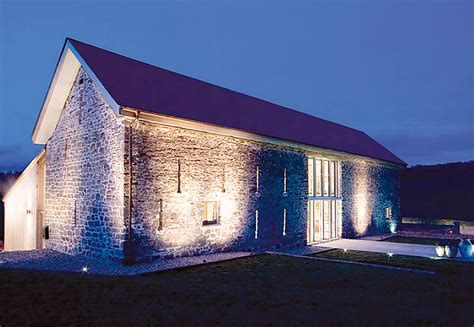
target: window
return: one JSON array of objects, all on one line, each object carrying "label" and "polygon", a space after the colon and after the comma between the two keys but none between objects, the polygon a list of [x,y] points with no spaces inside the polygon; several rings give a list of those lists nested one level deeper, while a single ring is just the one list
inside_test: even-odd
[{"label": "window", "polygon": [[204,203],[203,224],[204,225],[218,224],[218,202],[216,201],[205,201]]},{"label": "window", "polygon": [[177,193],[181,193],[181,164],[180,160],[178,160],[177,175],[178,182],[177,189],[178,187],[177,192]]},{"label": "window", "polygon": [[283,210],[283,231],[282,233],[284,237],[286,234],[286,221],[287,211],[285,207]]},{"label": "window", "polygon": [[385,216],[386,220],[388,220],[392,218],[392,207],[390,206],[386,207],[385,208]]},{"label": "window", "polygon": [[335,179],[336,181],[335,174],[335,163],[334,161],[330,161],[329,164],[330,164],[329,169],[329,181],[330,179],[329,187],[330,191],[329,192],[331,197],[334,197],[335,195]]},{"label": "window", "polygon": [[328,195],[329,197],[329,162],[326,160],[324,160],[323,163],[323,177],[324,175],[323,182],[323,196],[327,197]]},{"label": "window", "polygon": [[308,197],[328,197],[335,198],[340,197],[340,175],[339,170],[340,166],[338,161],[334,160],[329,160],[309,158],[308,161]]},{"label": "window", "polygon": [[316,160],[316,196],[321,196],[322,194],[322,182],[321,178],[322,174],[322,161],[320,160]]},{"label": "window", "polygon": [[[314,187],[314,189],[309,188],[308,199],[308,219],[307,228],[308,236],[307,240],[309,244],[326,240],[334,239],[340,237],[339,225],[340,219],[339,209],[341,205],[341,185],[340,162],[336,160],[331,160],[320,158],[308,158],[308,181],[309,185]],[[310,167],[314,168],[312,171]]]},{"label": "window", "polygon": [[257,166],[256,169],[256,193],[259,193],[259,185],[260,187],[259,182],[259,166]]},{"label": "window", "polygon": [[257,209],[255,212],[255,236],[254,234],[255,239],[258,239],[258,224],[259,212]]},{"label": "window", "polygon": [[283,182],[283,193],[287,193],[287,170],[285,167],[284,171]]}]

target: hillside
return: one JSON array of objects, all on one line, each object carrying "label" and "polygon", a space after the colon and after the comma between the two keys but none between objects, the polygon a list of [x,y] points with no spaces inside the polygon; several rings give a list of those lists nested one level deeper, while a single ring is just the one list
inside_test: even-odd
[{"label": "hillside", "polygon": [[416,166],[405,169],[401,175],[401,205],[402,217],[431,218],[450,219],[469,220],[474,221],[474,161],[454,163],[426,166]]}]

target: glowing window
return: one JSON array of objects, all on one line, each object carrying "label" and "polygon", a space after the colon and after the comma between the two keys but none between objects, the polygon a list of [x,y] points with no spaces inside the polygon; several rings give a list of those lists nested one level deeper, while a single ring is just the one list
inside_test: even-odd
[{"label": "glowing window", "polygon": [[323,195],[327,197],[328,195],[329,197],[329,162],[325,160],[323,162],[323,177],[324,175],[323,182]]},{"label": "glowing window", "polygon": [[218,222],[218,202],[216,201],[205,201],[204,204],[203,221],[203,225],[217,224]]},{"label": "glowing window", "polygon": [[258,223],[259,213],[257,209],[255,212],[255,239],[258,239]]},{"label": "glowing window", "polygon": [[260,192],[259,191],[259,166],[257,166],[256,169],[256,193]]},{"label": "glowing window", "polygon": [[330,160],[329,165],[330,163],[329,170],[330,183],[329,186],[330,192],[330,196],[335,196],[335,162]]},{"label": "glowing window", "polygon": [[385,208],[385,216],[386,220],[388,220],[392,218],[392,207],[390,206],[386,207]]},{"label": "glowing window", "polygon": [[339,173],[340,166],[339,162],[335,160],[329,160],[310,158],[312,159],[308,159],[308,197],[314,197],[335,198],[340,196],[340,171]]},{"label": "glowing window", "polygon": [[317,196],[321,196],[322,194],[322,169],[322,164],[321,160],[316,160],[316,194]]},{"label": "glowing window", "polygon": [[286,221],[287,211],[285,207],[283,210],[283,233],[282,233],[284,237],[286,234]]}]

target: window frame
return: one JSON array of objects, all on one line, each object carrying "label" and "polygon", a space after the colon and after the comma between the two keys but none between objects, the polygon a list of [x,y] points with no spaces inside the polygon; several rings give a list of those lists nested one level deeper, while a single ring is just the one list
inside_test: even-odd
[{"label": "window frame", "polygon": [[[202,225],[204,226],[215,225],[219,224],[220,218],[219,201],[215,200],[205,200],[204,199],[203,204]],[[213,209],[214,216],[212,220],[208,219],[210,217],[207,217],[208,211],[208,205],[209,205],[212,204],[214,208]]]},{"label": "window frame", "polygon": [[[311,187],[308,185],[308,199],[311,200],[338,200],[342,199],[341,175],[341,160],[314,156],[310,156],[308,159],[308,184],[312,185],[312,195],[309,191]],[[326,187],[325,166],[324,161],[327,161],[328,172],[327,183]],[[309,173],[310,159],[312,162],[313,171]],[[331,162],[333,162],[334,168],[334,174],[331,173]],[[318,187],[318,176],[320,180],[320,190]],[[327,186],[327,196],[324,191]],[[309,180],[310,176],[312,177],[312,181]],[[320,172],[318,172],[318,167],[319,165]],[[333,188],[333,192],[331,192],[331,187]],[[331,180],[332,177],[333,183]]]}]

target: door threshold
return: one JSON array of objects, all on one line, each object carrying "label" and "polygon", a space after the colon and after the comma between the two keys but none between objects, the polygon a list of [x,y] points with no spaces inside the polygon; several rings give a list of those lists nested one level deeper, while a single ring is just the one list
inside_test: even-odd
[{"label": "door threshold", "polygon": [[335,238],[327,240],[322,240],[317,242],[309,243],[308,246],[316,246],[326,243],[341,239],[341,237],[337,237],[339,238]]}]

